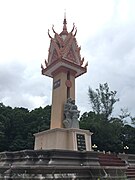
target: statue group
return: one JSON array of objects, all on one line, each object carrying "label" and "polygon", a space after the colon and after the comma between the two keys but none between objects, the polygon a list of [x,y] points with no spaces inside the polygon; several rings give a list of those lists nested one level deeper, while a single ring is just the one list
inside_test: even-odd
[{"label": "statue group", "polygon": [[75,100],[73,100],[70,98],[68,98],[66,103],[64,105],[64,118],[63,123],[65,128],[79,128],[79,124],[78,117],[79,119],[80,110],[79,112],[76,104],[75,106]]}]

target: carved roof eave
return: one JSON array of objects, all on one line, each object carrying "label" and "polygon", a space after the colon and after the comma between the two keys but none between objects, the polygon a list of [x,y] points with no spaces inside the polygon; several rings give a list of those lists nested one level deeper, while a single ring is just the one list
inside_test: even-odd
[{"label": "carved roof eave", "polygon": [[87,66],[84,67],[80,66],[79,65],[72,62],[71,61],[67,61],[67,60],[63,58],[64,59],[54,61],[54,62],[47,67],[46,68],[42,68],[42,74],[48,76],[48,77],[52,77],[53,79],[53,73],[57,70],[62,67],[66,67],[65,68],[73,71],[76,72],[75,77],[78,77],[83,74],[87,72]]}]

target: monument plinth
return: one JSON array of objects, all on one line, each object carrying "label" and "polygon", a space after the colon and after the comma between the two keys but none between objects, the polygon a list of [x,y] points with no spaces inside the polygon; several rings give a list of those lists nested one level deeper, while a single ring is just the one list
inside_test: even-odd
[{"label": "monument plinth", "polygon": [[63,31],[59,34],[55,32],[54,27],[52,27],[53,33],[54,33],[54,37],[51,36],[48,29],[48,35],[50,39],[50,44],[48,56],[48,60],[45,60],[45,68],[41,65],[42,70],[42,74],[53,78],[52,98],[51,121],[50,130],[45,131],[41,132],[35,134],[35,150],[44,149],[54,149],[77,150],[82,150],[91,151],[91,135],[93,134],[85,130],[79,129],[79,122],[78,120],[80,111],[78,109],[75,103],[75,79],[81,75],[87,72],[87,62],[84,66],[84,58],[81,58],[80,52],[81,48],[77,45],[76,36],[77,30],[74,25],[70,32],[67,31],[67,23],[66,18],[64,18],[63,25]]},{"label": "monument plinth", "polygon": [[91,151],[91,135],[93,134],[86,130],[70,128],[71,129],[65,128],[57,128],[53,129],[45,131],[35,134],[36,138],[35,146],[35,150],[44,149],[48,150],[49,149],[56,149],[67,150],[84,151]]}]

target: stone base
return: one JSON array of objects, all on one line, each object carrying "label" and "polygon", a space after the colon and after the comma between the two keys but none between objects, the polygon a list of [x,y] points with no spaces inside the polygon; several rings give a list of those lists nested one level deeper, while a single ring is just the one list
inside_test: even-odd
[{"label": "stone base", "polygon": [[93,151],[89,151],[85,152],[64,150],[22,150],[24,151],[10,152],[6,152],[0,153],[0,179],[3,180],[30,180],[45,180],[43,179],[50,180],[54,179],[61,180],[91,180],[104,179],[122,180],[127,179],[125,172],[127,170],[127,166],[120,166],[119,164],[115,166],[109,165],[111,166],[101,166],[99,159],[100,153]]},{"label": "stone base", "polygon": [[67,150],[84,151],[90,151],[92,150],[91,143],[91,137],[92,133],[87,130],[77,129],[55,128],[57,129],[52,129],[34,134],[35,138],[35,145],[34,150],[39,150],[44,149],[42,150],[55,149]]}]

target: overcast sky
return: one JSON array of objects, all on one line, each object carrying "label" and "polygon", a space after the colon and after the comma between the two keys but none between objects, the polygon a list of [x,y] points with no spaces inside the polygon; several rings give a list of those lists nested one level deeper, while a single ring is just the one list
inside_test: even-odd
[{"label": "overcast sky", "polygon": [[[62,31],[64,12],[66,8],[67,25],[69,32],[72,28],[74,22],[78,30],[76,37],[79,45],[81,45],[81,55],[89,63],[88,72],[76,80],[76,102],[82,113],[91,109],[88,99],[88,87],[90,86],[94,89],[98,88],[100,83],[102,84],[107,82],[111,90],[117,90],[117,96],[120,100],[115,107],[115,111],[116,115],[120,112],[120,108],[128,108],[128,111],[135,117],[135,0],[87,0],[83,1],[73,0],[23,0],[0,0],[0,102],[1,102],[12,107],[24,107],[30,109],[30,110],[41,106],[43,107],[51,103],[52,79],[41,75],[41,63],[46,59],[47,59],[50,40],[47,34],[48,29],[51,29],[53,23],[54,25],[55,31],[59,33]],[[53,33],[50,30],[50,33],[53,37]]]}]

